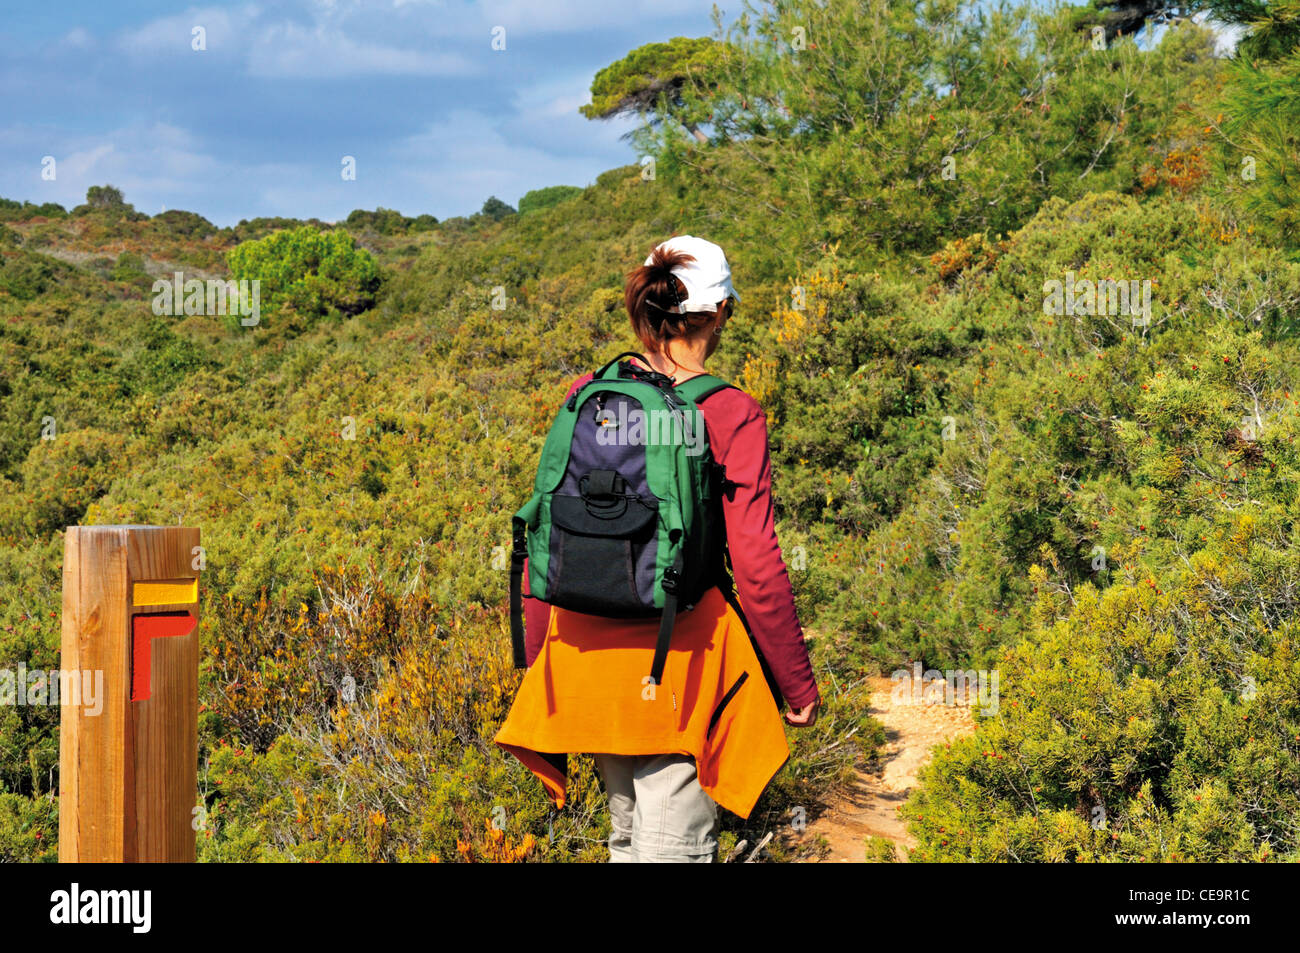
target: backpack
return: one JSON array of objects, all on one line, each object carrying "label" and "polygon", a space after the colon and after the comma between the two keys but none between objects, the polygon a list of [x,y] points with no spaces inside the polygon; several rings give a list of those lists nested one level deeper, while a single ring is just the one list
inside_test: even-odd
[{"label": "backpack", "polygon": [[650,677],[652,686],[660,684],[678,606],[692,607],[709,588],[731,583],[724,567],[725,529],[720,501],[725,482],[724,468],[713,459],[699,403],[731,385],[711,375],[699,375],[674,387],[669,377],[619,360],[643,355],[624,351],[606,364],[562,405],[543,446],[531,499],[512,517],[513,540],[510,583],[511,633],[515,667],[526,666],[521,583],[525,557],[528,561],[530,594],[556,607],[607,618],[661,617]]}]

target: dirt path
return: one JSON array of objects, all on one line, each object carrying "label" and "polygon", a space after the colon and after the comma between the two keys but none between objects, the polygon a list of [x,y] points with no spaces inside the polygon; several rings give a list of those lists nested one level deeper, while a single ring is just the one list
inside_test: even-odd
[{"label": "dirt path", "polygon": [[853,789],[832,803],[828,810],[810,822],[800,842],[811,843],[821,835],[831,846],[825,862],[860,862],[866,859],[865,839],[871,835],[893,841],[898,860],[906,861],[908,849],[914,844],[897,812],[916,784],[918,771],[930,760],[932,746],[973,733],[974,721],[967,707],[936,704],[896,704],[891,696],[894,683],[884,677],[871,679],[871,714],[886,727],[886,741],[878,763],[867,772],[860,771]]}]

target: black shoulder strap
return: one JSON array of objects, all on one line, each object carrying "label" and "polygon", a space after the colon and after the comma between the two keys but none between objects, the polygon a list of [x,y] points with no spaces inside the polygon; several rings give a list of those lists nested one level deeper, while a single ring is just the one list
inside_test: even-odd
[{"label": "black shoulder strap", "polygon": [[680,552],[673,565],[664,571],[662,585],[664,592],[664,602],[659,631],[652,662],[651,675],[652,683],[658,687],[662,682],[663,672],[674,626],[678,599],[678,589],[682,567],[682,557]]},{"label": "black shoulder strap", "polygon": [[639,359],[648,367],[650,365],[647,359],[639,352],[626,351],[618,354],[599,369],[594,375],[594,379],[602,379],[610,369],[623,357],[634,357]]},{"label": "black shoulder strap", "polygon": [[522,603],[522,575],[527,554],[526,541],[526,523],[516,516],[513,521],[513,541],[511,557],[510,582],[510,620],[513,661],[515,668],[526,668],[525,630]]}]

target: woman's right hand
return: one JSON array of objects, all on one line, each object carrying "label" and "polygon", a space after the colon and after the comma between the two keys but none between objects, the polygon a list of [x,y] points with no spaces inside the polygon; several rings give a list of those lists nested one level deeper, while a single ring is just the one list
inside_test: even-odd
[{"label": "woman's right hand", "polygon": [[815,723],[820,703],[819,701],[815,701],[796,711],[789,711],[785,713],[785,718],[790,725],[797,727],[810,727]]}]

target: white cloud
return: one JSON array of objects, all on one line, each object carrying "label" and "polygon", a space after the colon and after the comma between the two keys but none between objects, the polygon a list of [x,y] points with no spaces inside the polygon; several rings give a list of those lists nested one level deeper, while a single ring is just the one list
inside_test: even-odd
[{"label": "white cloud", "polygon": [[141,26],[119,34],[115,41],[118,48],[129,55],[140,56],[199,54],[192,49],[193,31],[196,27],[202,27],[205,34],[206,53],[236,53],[244,44],[249,33],[259,14],[257,7],[245,6],[232,11],[218,8],[193,8],[185,12],[153,20]]},{"label": "white cloud", "polygon": [[[282,9],[272,12],[250,4],[233,9],[199,8],[157,19],[117,36],[116,44],[123,52],[134,57],[190,54],[194,27],[205,29],[206,54],[243,59],[245,72],[253,77],[317,79],[374,75],[456,76],[477,73],[475,62],[458,51],[431,50],[411,43],[438,31],[428,22],[413,24],[406,18],[384,20],[363,15],[368,4],[319,2],[299,9],[307,22],[286,18]],[[383,26],[392,37],[373,35],[377,26]]]},{"label": "white cloud", "polygon": [[475,211],[491,194],[514,204],[523,193],[540,185],[573,182],[577,177],[571,159],[508,141],[497,128],[493,119],[478,112],[456,110],[421,133],[408,138],[395,148],[390,168],[399,169],[398,175],[412,184],[414,193],[438,199],[441,206],[434,214],[449,215]]},{"label": "white cloud", "polygon": [[[75,178],[84,180],[93,177],[102,161],[113,154],[115,147],[107,142],[99,145],[71,152],[62,158],[58,163],[58,172],[64,176],[70,175]],[[60,157],[55,155],[57,161]]]},{"label": "white cloud", "polygon": [[476,65],[460,53],[405,49],[377,43],[354,40],[337,28],[319,25],[309,30],[293,24],[278,24],[265,31],[251,50],[248,67],[250,75],[263,77],[324,78],[367,75],[467,75],[477,71]]},{"label": "white cloud", "polygon": [[591,70],[552,80],[520,84],[511,100],[511,114],[503,125],[512,140],[534,144],[552,154],[586,162],[599,153],[613,159],[628,148],[620,138],[640,124],[636,117],[621,117],[609,120],[589,120],[577,111],[590,100]]},{"label": "white cloud", "polygon": [[520,85],[512,103],[520,113],[541,117],[570,118],[579,116],[578,108],[590,101],[591,71],[585,71],[556,79]]},{"label": "white cloud", "polygon": [[[192,136],[184,129],[163,123],[139,123],[118,128],[103,134],[60,137],[63,141],[49,141],[49,134],[38,130],[13,128],[0,130],[0,138],[10,142],[37,145],[55,157],[57,176],[53,182],[40,181],[39,201],[57,201],[69,209],[83,202],[87,188],[92,185],[112,184],[123,190],[127,201],[146,211],[157,211],[158,196],[182,193],[193,188],[194,182],[213,177],[221,167],[216,159],[197,150]],[[30,174],[34,183],[39,177],[39,167],[33,161]],[[32,188],[22,188],[18,194],[32,193]]]},{"label": "white cloud", "polygon": [[[443,12],[437,22],[445,28],[460,32],[484,29],[483,24],[506,27],[508,43],[512,30],[534,34],[573,33],[599,29],[621,28],[634,31],[639,26],[650,29],[662,29],[662,25],[676,17],[707,17],[712,6],[709,0],[547,0],[493,0],[452,9],[442,0],[393,0],[393,7],[417,9],[432,6]],[[683,35],[689,35],[694,31],[686,29]]]},{"label": "white cloud", "polygon": [[[206,55],[241,59],[248,76],[315,79],[377,75],[468,76],[484,71],[493,27],[500,25],[506,29],[507,49],[528,37],[618,28],[633,30],[640,24],[651,30],[678,17],[698,18],[709,7],[698,0],[630,0],[614,4],[608,0],[501,0],[480,4],[449,4],[436,0],[303,0],[267,9],[251,4],[228,8],[201,6],[153,20],[117,35],[115,46],[135,58],[190,54],[194,27],[205,29]],[[85,31],[75,31],[79,44],[94,41]]]},{"label": "white cloud", "polygon": [[61,41],[63,45],[74,49],[83,50],[92,48],[95,44],[94,38],[84,27],[76,27],[63,36]]}]

